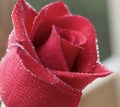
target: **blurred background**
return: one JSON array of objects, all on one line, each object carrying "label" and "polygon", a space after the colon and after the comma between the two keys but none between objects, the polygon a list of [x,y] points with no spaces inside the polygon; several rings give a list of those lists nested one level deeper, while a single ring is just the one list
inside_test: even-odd
[{"label": "blurred background", "polygon": [[[120,82],[119,84],[120,78],[119,72],[120,66],[120,60],[119,62],[120,56],[120,19],[120,0],[74,0],[76,1],[68,0],[62,0],[66,3],[73,14],[78,14],[87,17],[92,22],[95,27],[97,35],[100,53],[100,58],[103,63],[109,68],[114,70],[114,74],[104,79],[98,79],[89,86],[87,87],[83,93],[82,101],[80,105],[80,107],[120,107],[119,101],[120,99],[120,91],[119,93],[120,87]],[[6,43],[8,36],[10,33],[12,29],[11,13],[16,0],[0,0],[0,59],[5,53]],[[37,11],[46,4],[57,0],[27,0]]]}]

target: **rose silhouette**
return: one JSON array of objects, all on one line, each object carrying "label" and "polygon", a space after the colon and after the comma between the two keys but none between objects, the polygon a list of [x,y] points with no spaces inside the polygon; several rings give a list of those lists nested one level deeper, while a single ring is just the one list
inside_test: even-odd
[{"label": "rose silhouette", "polygon": [[9,37],[8,42],[7,51],[0,64],[0,94],[2,99],[7,107],[77,107],[79,103],[81,97],[81,93],[84,88],[95,79],[99,77],[103,77],[109,75],[111,72],[100,64],[98,56],[97,58],[96,39],[96,34],[93,26],[88,19],[82,16],[74,15],[70,13],[67,7],[63,2],[59,1],[50,4],[44,7],[37,13],[26,1],[22,0],[18,0],[12,14],[13,23],[14,27],[12,32]]}]

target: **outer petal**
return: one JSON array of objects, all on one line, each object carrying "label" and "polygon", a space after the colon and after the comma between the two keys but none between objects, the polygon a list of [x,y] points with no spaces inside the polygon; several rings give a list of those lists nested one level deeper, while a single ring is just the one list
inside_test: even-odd
[{"label": "outer petal", "polygon": [[80,73],[68,72],[54,71],[52,72],[56,75],[62,80],[73,87],[78,89],[82,91],[84,88],[94,80],[100,77],[104,77],[112,73],[112,72],[107,69],[102,65],[100,64],[96,64],[96,66],[93,72],[95,73]]},{"label": "outer petal", "polygon": [[[14,46],[16,47],[13,46],[8,52],[0,64],[0,94],[2,95],[2,99],[8,107],[53,107],[77,107],[80,99],[81,93],[73,88],[69,87],[70,86],[65,85],[65,83],[60,82],[60,80],[48,71],[42,71],[43,68],[39,65],[39,69],[37,66],[38,66],[38,63],[33,60],[28,53],[19,46],[18,47]],[[27,58],[27,63],[26,61]],[[32,69],[35,68],[37,69]],[[38,74],[41,73],[40,75]],[[46,77],[45,75],[46,73]]]},{"label": "outer petal", "polygon": [[69,10],[68,10],[66,5],[62,2],[61,1],[57,1],[57,2],[52,3],[42,8],[37,17],[35,18],[32,30],[32,35],[33,45],[34,43],[35,47],[38,47],[45,42],[48,38],[51,32],[52,26],[55,19],[62,16],[67,15],[69,14]]},{"label": "outer petal", "polygon": [[17,2],[12,14],[13,23],[14,27],[14,29],[12,33],[9,38],[8,45],[10,45],[16,42],[18,42],[22,44],[29,52],[31,55],[37,59],[37,56],[34,50],[34,48],[30,40],[30,36],[29,38],[31,31],[30,33],[32,26],[33,21],[34,17],[38,14],[27,4],[26,3],[24,0],[18,0],[18,2]]},{"label": "outer petal", "polygon": [[16,27],[17,31],[19,29],[23,29],[21,28],[25,29],[22,31],[25,32],[24,30],[26,30],[29,36],[31,36],[32,27],[35,16],[37,16],[38,13],[35,11],[35,9],[30,6],[31,5],[27,3],[26,0],[18,0],[15,7],[13,11],[12,18],[13,16],[13,21],[15,25],[14,26],[19,28],[17,29]]},{"label": "outer petal", "polygon": [[62,29],[66,29],[73,30],[77,31],[81,33],[85,36],[87,40],[85,44],[83,44],[82,48],[83,48],[82,52],[81,49],[78,56],[77,64],[77,68],[76,66],[77,71],[82,72],[89,72],[93,69],[92,65],[93,67],[96,63],[97,59],[96,42],[96,34],[93,26],[90,22],[89,20],[84,17],[75,15],[70,15],[66,16],[60,17],[53,23],[57,26],[61,27]]},{"label": "outer petal", "polygon": [[45,67],[50,69],[55,70],[68,71],[68,69],[64,56],[64,54],[61,47],[60,35],[58,34],[54,26],[53,27],[51,34],[49,38],[44,45],[37,50],[38,54],[39,57],[41,62],[42,62]]}]

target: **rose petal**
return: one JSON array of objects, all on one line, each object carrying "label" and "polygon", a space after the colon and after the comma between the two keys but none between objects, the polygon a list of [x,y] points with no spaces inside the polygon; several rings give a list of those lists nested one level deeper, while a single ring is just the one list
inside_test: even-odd
[{"label": "rose petal", "polygon": [[73,87],[78,89],[82,91],[86,86],[94,80],[100,77],[104,77],[112,73],[111,71],[107,69],[103,66],[100,64],[96,64],[96,66],[93,72],[95,73],[81,73],[67,72],[55,71],[51,71],[56,75],[60,78],[60,79]]},{"label": "rose petal", "polygon": [[38,56],[40,59],[40,60],[46,68],[54,70],[57,70],[68,71],[68,68],[64,58],[64,55],[62,51],[60,40],[59,34],[57,32],[54,26],[53,27],[53,28],[50,36],[48,40],[44,45],[37,50]]},{"label": "rose petal", "polygon": [[[49,82],[47,82],[42,78],[38,78],[39,75],[35,75],[31,73],[34,72],[36,70],[38,71],[38,69],[39,68],[35,67],[37,69],[31,69],[31,68],[38,65],[38,64],[34,64],[34,60],[31,61],[32,57],[26,53],[26,50],[24,50],[19,47],[15,46],[16,47],[11,47],[10,49],[4,58],[1,62],[0,67],[0,91],[2,99],[5,102],[6,106],[13,107],[18,107],[16,106],[23,107],[66,107],[77,107],[78,104],[80,99],[81,93],[80,93],[77,91],[73,90],[72,89],[70,93],[67,89],[68,86],[62,83],[61,85],[59,84],[60,82],[55,80],[58,85],[56,84],[50,84],[51,80],[50,77],[44,76],[44,78],[49,78]],[[47,71],[41,71],[42,73]],[[29,64],[31,63],[32,65],[30,66]],[[29,67],[26,68],[26,65],[27,66]],[[61,87],[65,87],[63,88],[59,88]],[[40,66],[39,70],[41,68]],[[62,89],[64,89],[64,90],[60,90]],[[26,61],[27,58],[27,63]],[[29,63],[28,65],[26,64]],[[59,87],[58,89],[56,88]],[[73,103],[68,103],[71,102]]]},{"label": "rose petal", "polygon": [[63,38],[72,44],[73,44],[79,47],[81,45],[87,42],[85,41],[87,40],[85,36],[80,32],[66,29],[57,28],[57,30],[62,38]]},{"label": "rose petal", "polygon": [[[78,56],[78,60],[75,62],[77,63],[76,67],[76,71],[83,72],[88,72],[92,71],[93,67],[95,64],[97,60],[96,44],[96,36],[95,31],[93,26],[89,21],[89,20],[81,16],[72,15],[68,15],[68,16],[59,17],[54,20],[53,19],[53,23],[51,20],[52,24],[50,26],[53,24],[55,24],[57,26],[63,28],[61,29],[66,29],[73,30],[77,31],[83,34],[87,39],[86,44],[85,44],[82,46],[83,50],[81,51],[80,52]],[[49,30],[50,28],[46,26],[46,30],[48,28]]]},{"label": "rose petal", "polygon": [[77,31],[81,33],[85,36],[87,40],[85,44],[84,43],[82,47],[83,49],[83,50],[79,52],[77,64],[76,70],[80,72],[88,72],[92,70],[93,68],[92,66],[96,64],[97,58],[96,43],[96,34],[93,26],[90,22],[89,20],[84,17],[75,15],[69,15],[65,16],[57,18],[55,22],[54,23],[55,25],[61,27],[59,28],[73,30]]},{"label": "rose petal", "polygon": [[46,41],[50,34],[54,20],[58,17],[63,16],[69,14],[70,14],[68,9],[66,5],[62,2],[61,1],[57,1],[57,2],[52,3],[42,8],[38,15],[35,19],[33,24],[32,33],[32,37],[33,43],[35,46],[36,47],[40,46],[42,44]]},{"label": "rose petal", "polygon": [[80,48],[77,47],[68,42],[63,39],[61,39],[61,45],[64,55],[64,57],[66,61],[67,65],[69,69],[69,72],[74,70],[75,64],[74,64],[78,54],[78,52]]},{"label": "rose petal", "polygon": [[75,63],[78,53],[81,49],[80,45],[84,44],[85,42],[86,44],[86,39],[84,35],[79,32],[66,29],[62,29],[57,27],[57,31],[58,31],[61,37],[61,44],[65,59],[67,64],[70,71],[75,71],[76,67],[75,69],[76,65],[76,63]]},{"label": "rose petal", "polygon": [[38,14],[27,4],[26,3],[24,0],[18,0],[18,2],[17,2],[13,11],[12,16],[14,27],[14,29],[12,33],[9,38],[9,45],[12,45],[14,40],[14,43],[17,42],[21,43],[29,52],[31,55],[37,59],[37,55],[36,54],[33,46],[30,40],[30,36],[29,38],[31,31],[30,33],[34,17]]},{"label": "rose petal", "polygon": [[[32,75],[50,84],[55,86],[55,88],[61,91],[63,91],[67,93],[75,94],[78,93],[78,92],[79,91],[74,88],[63,82],[55,75],[51,72],[51,70],[43,68],[41,63],[34,59],[29,55],[25,49],[23,50],[20,46],[18,49],[17,47],[17,52],[22,60],[23,63],[26,69],[27,68],[29,70]],[[29,62],[26,62],[27,61]],[[34,69],[35,68],[37,69]]]},{"label": "rose petal", "polygon": [[[31,31],[33,23],[35,16],[37,16],[37,13],[34,8],[33,9],[31,5],[26,2],[24,1],[26,0],[18,0],[12,14],[12,16],[15,28],[17,29],[15,30],[22,30],[23,32],[27,32],[30,37],[31,35]],[[21,37],[23,36],[18,35],[21,36],[18,38],[23,39]],[[25,30],[27,31],[24,31]]]}]

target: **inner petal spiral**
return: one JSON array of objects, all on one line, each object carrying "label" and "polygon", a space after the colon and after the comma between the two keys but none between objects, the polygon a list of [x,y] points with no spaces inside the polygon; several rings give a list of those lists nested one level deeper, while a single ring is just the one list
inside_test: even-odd
[{"label": "inner petal spiral", "polygon": [[73,30],[75,31],[66,29],[57,28],[57,30],[62,38],[66,39],[68,41],[72,44],[79,46],[85,43],[86,41],[86,37],[80,32]]}]

